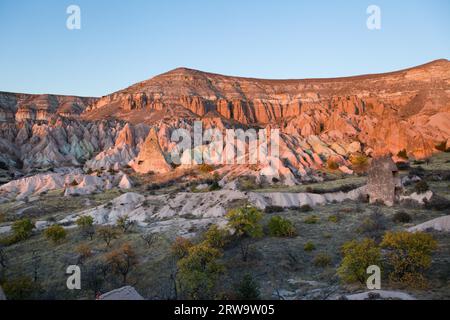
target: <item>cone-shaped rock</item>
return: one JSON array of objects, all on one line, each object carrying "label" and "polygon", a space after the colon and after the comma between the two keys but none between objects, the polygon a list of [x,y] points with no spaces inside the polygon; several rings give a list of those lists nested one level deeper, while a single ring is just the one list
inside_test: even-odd
[{"label": "cone-shaped rock", "polygon": [[158,173],[165,173],[172,170],[171,166],[167,162],[164,156],[158,141],[158,137],[154,128],[152,128],[149,133],[137,157],[128,164],[137,172],[146,174],[151,172]]}]

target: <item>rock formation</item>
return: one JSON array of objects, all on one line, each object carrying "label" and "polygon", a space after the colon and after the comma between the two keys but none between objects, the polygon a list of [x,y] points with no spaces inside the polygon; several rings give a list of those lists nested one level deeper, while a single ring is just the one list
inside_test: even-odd
[{"label": "rock formation", "polygon": [[396,188],[401,186],[400,178],[398,176],[398,169],[390,156],[384,156],[373,159],[368,172],[367,191],[370,203],[380,202],[392,207],[396,198]]},{"label": "rock formation", "polygon": [[168,172],[172,170],[171,166],[168,164],[161,149],[156,131],[154,128],[152,128],[140,150],[138,156],[129,163],[130,167],[131,167],[137,172],[145,174],[152,172],[155,173],[164,173]]},{"label": "rock formation", "polygon": [[[67,166],[84,167],[85,171],[121,170],[129,164],[139,173],[165,173],[173,169],[163,157],[172,151],[177,144],[170,139],[173,131],[181,128],[191,132],[195,121],[201,121],[204,128],[215,128],[221,130],[241,128],[276,128],[280,130],[280,159],[274,159],[279,165],[282,184],[296,184],[303,181],[320,181],[317,170],[331,167],[346,174],[352,174],[354,168],[349,159],[354,155],[378,156],[388,153],[396,154],[404,149],[410,157],[426,158],[438,151],[436,145],[448,142],[450,134],[450,61],[439,60],[415,68],[383,74],[331,79],[272,80],[232,77],[181,68],[160,75],[99,99],[48,95],[33,95],[0,93],[0,181],[5,182],[36,171]],[[259,176],[269,170],[266,163],[257,166],[222,166],[219,170],[230,178],[245,175]],[[158,132],[149,132],[150,127],[158,127]],[[186,150],[184,156],[190,155],[193,150]],[[231,150],[226,144],[223,150]]]}]

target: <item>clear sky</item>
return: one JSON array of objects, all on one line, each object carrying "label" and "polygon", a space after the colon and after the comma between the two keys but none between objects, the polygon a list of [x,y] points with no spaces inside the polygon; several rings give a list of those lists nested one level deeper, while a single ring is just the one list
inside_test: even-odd
[{"label": "clear sky", "polygon": [[[174,68],[181,66],[223,74],[264,78],[298,78],[331,77],[391,71],[424,63],[439,58],[450,59],[450,1],[446,0],[310,0],[159,0],[0,0],[0,91],[66,94],[93,96],[105,95]],[[67,6],[77,4],[81,10],[81,30],[66,29]],[[381,30],[369,30],[366,25],[368,6],[374,4],[381,8]]]}]

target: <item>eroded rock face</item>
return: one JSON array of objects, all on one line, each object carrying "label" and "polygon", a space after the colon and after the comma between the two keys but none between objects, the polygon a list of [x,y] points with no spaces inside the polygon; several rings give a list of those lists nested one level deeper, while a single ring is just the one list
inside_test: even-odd
[{"label": "eroded rock face", "polygon": [[[13,178],[18,174],[40,169],[70,166],[84,167],[85,171],[112,170],[118,171],[129,164],[139,173],[163,173],[173,170],[165,159],[177,145],[170,137],[176,128],[192,131],[194,121],[202,121],[204,129],[213,128],[221,130],[241,128],[280,129],[280,158],[272,161],[278,163],[281,183],[296,184],[302,181],[321,180],[314,172],[327,166],[330,161],[341,173],[350,174],[354,171],[348,157],[354,154],[377,156],[388,153],[396,154],[404,148],[412,157],[425,158],[436,152],[435,145],[448,140],[450,133],[450,61],[440,60],[416,68],[385,74],[333,79],[297,80],[270,80],[230,77],[181,68],[171,71],[99,99],[88,98],[0,93],[0,169]],[[253,175],[257,178],[271,170],[265,162],[257,165],[225,165],[219,170],[231,179],[243,175]],[[207,144],[196,148],[203,151]],[[155,133],[149,134],[150,128],[155,128]],[[189,155],[192,150],[187,150],[183,156]],[[224,152],[232,147],[225,145]]]},{"label": "eroded rock face", "polygon": [[144,110],[149,113],[156,113],[181,107],[199,117],[204,116],[212,112],[224,118],[244,124],[257,125],[278,124],[286,134],[303,136],[326,134],[350,138],[374,149],[380,143],[390,152],[394,154],[403,149],[419,158],[428,157],[434,150],[434,145],[448,139],[450,123],[450,63],[446,60],[440,60],[408,70],[384,74],[332,79],[294,80],[268,80],[233,77],[180,68],[158,76],[101,99],[86,110],[83,116],[91,119],[104,115],[97,110],[105,109],[117,118],[128,117],[123,114],[131,110]]}]

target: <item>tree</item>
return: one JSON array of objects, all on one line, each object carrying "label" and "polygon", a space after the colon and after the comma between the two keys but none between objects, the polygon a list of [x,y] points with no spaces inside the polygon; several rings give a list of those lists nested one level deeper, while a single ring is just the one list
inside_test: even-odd
[{"label": "tree", "polygon": [[24,277],[20,277],[8,280],[2,284],[3,289],[6,296],[11,300],[26,300],[31,299],[33,295],[38,289],[37,285],[31,278],[27,276],[22,276]]},{"label": "tree", "polygon": [[340,266],[337,271],[342,280],[347,283],[352,283],[356,282],[365,283],[367,275],[366,271],[369,266],[374,265],[381,266],[381,252],[379,247],[378,247],[373,239],[366,238],[360,241],[353,240],[344,244],[342,248],[343,259]]},{"label": "tree", "polygon": [[124,243],[122,247],[107,254],[106,259],[107,263],[111,266],[111,270],[115,273],[121,275],[123,284],[127,284],[127,277],[129,273],[138,263],[137,256],[133,249],[129,243]]},{"label": "tree", "polygon": [[86,244],[81,244],[76,247],[75,251],[78,255],[78,264],[82,265],[88,258],[92,256],[92,249]]},{"label": "tree", "polygon": [[146,233],[141,235],[142,240],[146,243],[148,248],[150,248],[155,244],[159,237],[159,235],[158,233],[150,232],[151,233]]},{"label": "tree", "polygon": [[246,274],[243,278],[242,280],[239,284],[236,289],[237,297],[238,300],[256,300],[260,299],[260,288],[258,284],[253,278],[250,274]]},{"label": "tree", "polygon": [[297,233],[295,228],[292,222],[279,216],[272,216],[268,224],[269,234],[274,237],[292,237],[296,236]]},{"label": "tree", "polygon": [[49,227],[44,231],[44,233],[45,237],[50,240],[54,243],[58,243],[66,238],[67,234],[66,230],[61,226],[59,225],[53,225]]},{"label": "tree", "polygon": [[111,243],[112,240],[117,238],[118,234],[117,230],[114,227],[110,226],[102,226],[98,228],[97,233],[101,239],[105,242],[108,247],[110,247]]},{"label": "tree", "polygon": [[95,235],[95,229],[93,223],[94,223],[94,219],[90,216],[80,216],[76,221],[76,223],[81,230],[82,234],[90,238],[90,240],[92,240],[94,235]]},{"label": "tree", "polygon": [[119,217],[117,221],[117,226],[121,229],[123,233],[125,233],[134,225],[134,221],[131,221],[128,215],[124,215],[124,216]]},{"label": "tree", "polygon": [[412,233],[403,231],[397,232],[387,232],[382,240],[381,247],[387,250],[387,262],[393,271],[390,275],[390,279],[396,282],[400,282],[408,285],[421,286],[425,284],[425,280],[422,274],[424,270],[428,269],[431,265],[431,255],[437,246],[437,241],[429,234],[421,232]]},{"label": "tree", "polygon": [[207,242],[202,242],[202,243],[189,247],[187,255],[180,259],[177,264],[179,271],[179,275],[178,275],[182,290],[184,292],[192,299],[202,299],[211,298],[211,294],[212,290],[215,286],[219,276],[224,271],[224,267],[216,260],[222,256],[221,250],[211,247]]},{"label": "tree", "polygon": [[21,241],[26,239],[30,237],[32,233],[32,231],[35,227],[34,223],[30,220],[30,219],[26,218],[24,219],[15,221],[12,225],[13,236],[16,241]]},{"label": "tree", "polygon": [[228,242],[229,232],[226,230],[220,228],[216,225],[212,225],[203,235],[204,241],[208,243],[211,247],[219,249],[224,247]]},{"label": "tree", "polygon": [[180,259],[186,256],[187,256],[189,248],[193,246],[193,243],[188,239],[181,237],[177,237],[171,247],[171,251],[174,256],[178,259]]},{"label": "tree", "polygon": [[263,233],[263,229],[260,222],[263,216],[261,211],[251,206],[245,206],[245,207],[234,209],[227,213],[228,225],[231,229],[235,230],[235,235],[242,239],[240,243],[241,247],[241,253],[243,261],[247,261],[249,250],[251,244],[251,240],[257,238],[262,237]]}]

